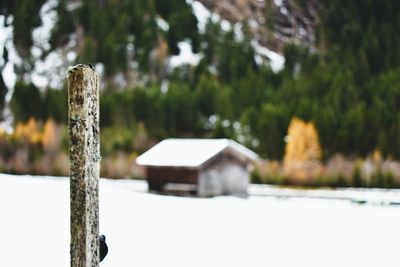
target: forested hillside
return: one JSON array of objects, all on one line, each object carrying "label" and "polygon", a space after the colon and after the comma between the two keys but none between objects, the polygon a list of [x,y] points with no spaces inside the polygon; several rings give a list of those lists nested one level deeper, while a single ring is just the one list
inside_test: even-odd
[{"label": "forested hillside", "polygon": [[[1,1],[0,7],[2,34],[12,29],[11,39],[0,42],[2,54],[0,62],[0,108],[4,107],[7,92],[13,91],[10,105],[15,125],[26,122],[30,117],[43,122],[51,118],[60,123],[66,122],[66,93],[61,82],[67,66],[82,62],[93,64],[102,77],[101,120],[104,154],[119,150],[140,152],[157,140],[167,137],[226,137],[235,139],[269,159],[282,159],[289,123],[294,116],[314,123],[320,139],[323,160],[339,152],[348,156],[364,156],[376,150],[389,157],[400,158],[400,2],[395,0],[331,1],[273,0],[259,1],[259,8],[249,8],[248,15],[233,17],[222,7],[213,6],[209,1],[157,0],[58,0],[20,0],[16,1]],[[275,52],[283,54],[285,60],[283,68],[273,68]],[[34,30],[47,24],[49,35],[43,37]],[[11,68],[15,74],[15,84],[6,83]],[[48,75],[49,81],[41,83],[35,82],[40,75]],[[52,22],[46,24],[44,8],[51,14]],[[182,59],[184,53],[193,60],[174,64]],[[235,1],[251,7],[253,1]],[[47,70],[46,65],[55,63],[55,67]]]}]

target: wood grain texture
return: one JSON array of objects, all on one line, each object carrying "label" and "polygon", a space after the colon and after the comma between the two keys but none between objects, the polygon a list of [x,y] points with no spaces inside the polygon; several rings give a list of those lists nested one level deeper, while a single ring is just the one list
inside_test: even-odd
[{"label": "wood grain texture", "polygon": [[70,142],[70,197],[71,219],[71,267],[95,267],[99,266],[99,239],[98,186],[99,180],[100,158],[99,125],[99,82],[97,74],[88,66],[80,64],[69,69],[67,74],[68,90],[68,112],[69,118],[68,127]]}]

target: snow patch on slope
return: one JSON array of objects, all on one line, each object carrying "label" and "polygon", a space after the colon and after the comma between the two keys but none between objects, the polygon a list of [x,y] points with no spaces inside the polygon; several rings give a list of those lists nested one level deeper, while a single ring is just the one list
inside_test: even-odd
[{"label": "snow patch on slope", "polygon": [[[241,22],[234,23],[233,25],[228,21],[223,19],[217,14],[212,12],[206,8],[203,4],[198,1],[191,1],[187,0],[187,3],[191,4],[194,14],[198,21],[198,27],[200,32],[203,33],[205,32],[205,27],[209,19],[215,23],[219,23],[223,31],[227,32],[233,29],[235,36],[236,40],[241,41],[244,39],[243,29],[242,31],[243,26]],[[260,45],[255,39],[251,43],[256,53],[255,59],[258,65],[264,64],[265,60],[263,59],[268,58],[267,62],[270,64],[271,68],[274,72],[278,72],[284,68],[284,57],[278,53]],[[250,20],[249,23],[250,27],[256,27],[260,25],[254,20]],[[279,6],[282,5],[282,0],[276,0],[275,4]]]},{"label": "snow patch on slope", "polygon": [[[12,125],[13,118],[9,106],[14,90],[14,88],[17,78],[14,68],[14,66],[22,65],[22,61],[17,52],[14,45],[13,40],[13,28],[12,23],[14,17],[10,16],[6,20],[5,16],[0,15],[0,70],[2,74],[5,84],[8,90],[5,99],[5,107],[2,116],[4,120],[0,122],[0,127],[10,134],[13,130]],[[7,64],[3,58],[4,49],[7,49],[8,57]],[[9,26],[5,26],[5,21],[6,23]]]},{"label": "snow patch on slope", "polygon": [[229,31],[232,29],[232,25],[228,20],[222,19],[219,15],[219,14],[212,12],[205,7],[201,2],[197,1],[188,1],[186,2],[192,5],[193,12],[196,17],[198,21],[198,28],[200,32],[200,33],[204,33],[207,22],[210,20],[215,23],[220,23],[221,29],[224,31]]},{"label": "snow patch on slope", "polygon": [[208,21],[212,14],[211,13],[203,4],[198,1],[188,1],[186,2],[192,5],[193,12],[196,17],[198,21],[198,27],[201,33],[205,31],[205,27]]},{"label": "snow patch on slope", "polygon": [[[44,3],[39,13],[40,18],[42,22],[41,26],[35,28],[32,32],[33,45],[31,49],[31,53],[34,59],[34,63],[33,70],[30,77],[25,77],[38,87],[43,88],[49,86],[59,88],[62,86],[62,82],[64,75],[64,66],[63,64],[65,56],[59,52],[52,52],[47,55],[44,54],[50,49],[49,38],[50,40],[51,31],[55,24],[57,19],[57,13],[55,9],[58,3],[58,0],[49,0]],[[14,66],[21,66],[24,62],[19,56],[14,46],[13,39],[13,27],[11,23],[7,23],[11,26],[4,27],[4,16],[0,16],[0,48],[5,46],[8,52],[8,62],[4,67],[2,71],[3,77],[9,90],[6,99],[8,103],[11,100],[15,84],[17,77],[15,71]],[[3,49],[0,49],[0,55],[2,60]],[[7,19],[12,21],[12,15]],[[0,61],[0,65],[4,64],[4,62]],[[63,72],[59,72],[60,68],[62,68]]]},{"label": "snow patch on slope", "polygon": [[32,55],[35,57],[35,63],[31,78],[32,82],[39,88],[44,88],[49,86],[55,88],[62,88],[65,69],[65,60],[67,59],[74,58],[66,54],[62,53],[60,49],[51,52],[43,58],[43,54],[51,48],[49,42],[51,34],[51,31],[57,21],[57,13],[55,9],[58,4],[58,0],[48,0],[42,7],[39,13],[42,21],[42,25],[34,30],[32,34],[34,44],[31,50]]},{"label": "snow patch on slope", "polygon": [[[12,23],[13,19],[12,15],[7,18],[7,22],[8,26],[4,26],[5,18],[4,16],[0,15],[0,66],[3,66],[2,73],[5,83],[9,90],[9,92],[6,98],[7,103],[11,99],[12,93],[16,80],[16,75],[14,69],[14,65],[21,65],[22,61],[17,52],[14,46],[13,39],[13,28]],[[8,56],[8,61],[5,65],[3,58],[3,47],[7,48]]]},{"label": "snow patch on slope", "polygon": [[156,19],[156,21],[158,28],[164,31],[168,31],[169,29],[169,25],[164,19],[159,16],[157,16]]},{"label": "snow patch on slope", "polygon": [[40,26],[33,30],[32,35],[35,47],[46,50],[50,49],[49,39],[51,35],[51,31],[55,24],[57,20],[57,13],[55,9],[58,4],[58,0],[49,0],[45,3],[44,3],[39,13],[42,22],[41,26]]},{"label": "snow patch on slope", "polygon": [[184,43],[183,41],[178,43],[178,46],[180,50],[180,54],[175,56],[171,56],[169,59],[169,65],[171,68],[175,68],[184,65],[197,65],[201,59],[201,55],[193,53],[192,51],[192,47],[190,43],[185,41]]},{"label": "snow patch on slope", "polygon": [[266,47],[261,46],[256,40],[252,40],[251,44],[253,48],[254,48],[256,52],[260,57],[257,57],[256,58],[256,63],[262,63],[259,61],[263,59],[259,58],[261,57],[265,57],[269,59],[271,68],[274,72],[278,72],[284,68],[284,66],[285,58],[281,55],[271,50]]}]

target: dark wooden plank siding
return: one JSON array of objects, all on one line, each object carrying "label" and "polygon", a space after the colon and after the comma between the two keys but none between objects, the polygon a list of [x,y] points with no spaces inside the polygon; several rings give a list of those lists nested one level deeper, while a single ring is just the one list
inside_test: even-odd
[{"label": "dark wooden plank siding", "polygon": [[197,184],[198,180],[198,170],[191,169],[187,168],[165,167],[152,167],[148,166],[147,169],[147,179],[150,190],[162,191],[164,187],[167,183],[172,183],[193,184]]}]

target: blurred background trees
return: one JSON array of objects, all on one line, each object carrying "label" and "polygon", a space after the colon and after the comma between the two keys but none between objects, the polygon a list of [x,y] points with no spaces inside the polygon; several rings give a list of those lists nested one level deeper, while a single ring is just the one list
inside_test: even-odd
[{"label": "blurred background trees", "polygon": [[[320,151],[317,157],[326,162],[339,153],[349,158],[365,157],[378,149],[384,158],[400,159],[400,34],[400,5],[398,1],[367,0],[363,1],[280,1],[281,7],[273,0],[264,0],[262,16],[257,25],[250,18],[238,20],[221,11],[217,20],[212,15],[201,28],[202,19],[195,11],[197,1],[161,0],[92,1],[86,0],[19,0],[1,2],[0,6],[3,28],[12,27],[12,42],[20,61],[10,58],[10,46],[3,43],[0,64],[0,108],[4,109],[6,91],[13,91],[10,107],[14,118],[14,130],[19,123],[26,123],[32,116],[41,126],[50,120],[59,125],[66,124],[66,91],[62,84],[55,86],[39,86],[33,79],[37,62],[58,54],[66,66],[78,63],[92,63],[102,76],[101,119],[102,130],[107,137],[102,140],[103,152],[109,155],[139,153],[158,140],[168,137],[221,137],[232,138],[246,145],[267,159],[283,160],[285,152],[285,137],[294,117],[311,123],[319,137]],[[45,24],[43,10],[46,5],[56,14],[54,24],[49,33],[48,44],[39,45],[33,32]],[[273,70],[268,58],[262,58],[255,41],[284,55],[285,63],[281,70]],[[173,57],[182,54],[184,45],[199,59],[195,64],[171,65]],[[12,62],[17,81],[12,89],[4,83],[5,66]]]}]

